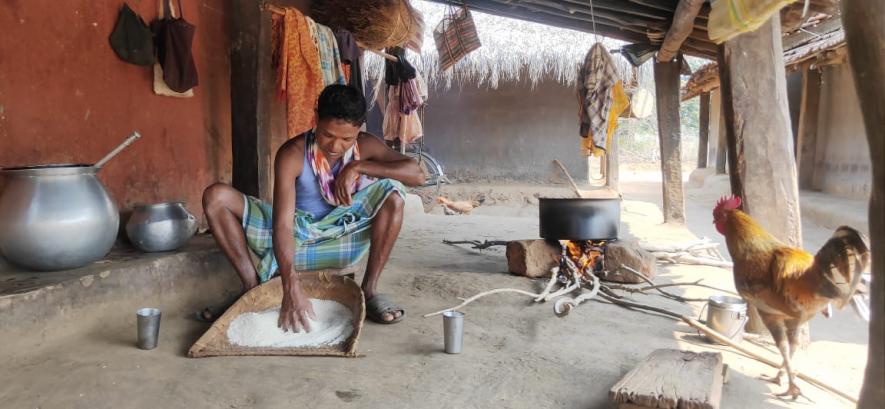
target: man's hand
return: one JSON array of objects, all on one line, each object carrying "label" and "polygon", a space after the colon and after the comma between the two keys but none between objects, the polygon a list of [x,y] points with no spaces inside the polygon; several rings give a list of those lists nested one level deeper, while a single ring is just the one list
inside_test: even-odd
[{"label": "man's hand", "polygon": [[361,175],[358,169],[360,161],[352,161],[340,170],[334,181],[334,195],[340,206],[341,205],[350,206],[352,202],[351,190]]},{"label": "man's hand", "polygon": [[316,319],[316,315],[308,298],[304,296],[301,290],[300,286],[297,282],[292,284],[292,288],[288,290],[284,289],[284,293],[281,306],[278,322],[278,326],[284,331],[301,332],[302,327],[306,333],[311,331],[309,319]]}]

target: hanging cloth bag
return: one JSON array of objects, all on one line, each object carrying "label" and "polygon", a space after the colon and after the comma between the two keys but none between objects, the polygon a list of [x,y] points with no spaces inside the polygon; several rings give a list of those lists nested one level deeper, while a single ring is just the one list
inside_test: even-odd
[{"label": "hanging cloth bag", "polygon": [[440,70],[447,70],[472,51],[478,49],[481,45],[475,25],[469,10],[465,7],[455,8],[449,5],[443,18],[434,30],[434,39],[439,56]]},{"label": "hanging cloth bag", "polygon": [[187,91],[198,85],[198,77],[192,54],[192,45],[196,27],[185,20],[182,13],[181,0],[178,3],[179,14],[177,18],[173,17],[171,10],[171,0],[163,0],[164,17],[155,21],[153,25],[157,41],[157,59],[163,71],[163,80],[170,89],[179,93]]},{"label": "hanging cloth bag", "polygon": [[143,19],[130,8],[127,3],[124,3],[119,12],[117,21],[109,39],[110,44],[117,56],[123,60],[132,64],[146,67],[154,64],[154,54],[153,35]]}]

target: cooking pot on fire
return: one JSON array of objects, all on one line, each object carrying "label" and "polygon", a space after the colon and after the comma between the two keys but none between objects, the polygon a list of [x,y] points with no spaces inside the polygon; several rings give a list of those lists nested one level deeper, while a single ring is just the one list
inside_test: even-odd
[{"label": "cooking pot on fire", "polygon": [[620,221],[620,198],[539,198],[540,237],[552,240],[572,240],[576,241],[597,240],[614,240],[618,238]]},{"label": "cooking pot on fire", "polygon": [[5,186],[0,195],[0,253],[10,261],[23,267],[43,271],[52,271],[81,267],[104,257],[109,252],[115,241],[119,226],[119,212],[96,174],[105,163],[140,136],[136,131],[113,151],[95,165],[81,164],[60,164],[2,168],[0,174],[5,179]]}]

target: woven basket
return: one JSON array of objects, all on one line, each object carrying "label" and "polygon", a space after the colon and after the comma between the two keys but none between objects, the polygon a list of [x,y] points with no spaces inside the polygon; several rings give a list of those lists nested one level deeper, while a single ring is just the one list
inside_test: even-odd
[{"label": "woven basket", "polygon": [[227,337],[227,331],[230,324],[240,314],[250,312],[260,312],[280,305],[283,293],[281,279],[277,277],[247,292],[220,317],[213,324],[193,345],[188,352],[188,357],[235,356],[332,356],[352,357],[357,356],[356,348],[365,317],[365,304],[363,294],[358,284],[348,277],[333,275],[326,271],[301,273],[301,282],[304,295],[310,298],[337,301],[350,309],[353,315],[353,334],[344,342],[334,346],[318,347],[289,347],[285,348],[267,347],[245,347],[230,344]]}]

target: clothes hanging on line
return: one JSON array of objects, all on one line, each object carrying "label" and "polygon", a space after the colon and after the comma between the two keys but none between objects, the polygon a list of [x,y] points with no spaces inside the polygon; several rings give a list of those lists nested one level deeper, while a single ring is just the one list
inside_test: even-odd
[{"label": "clothes hanging on line", "polygon": [[417,110],[412,110],[409,114],[404,114],[401,109],[400,100],[400,86],[390,86],[388,89],[388,101],[382,126],[385,140],[394,140],[398,139],[403,143],[407,144],[415,141],[423,136],[423,127],[420,121]]},{"label": "clothes hanging on line", "polygon": [[324,86],[335,84],[345,84],[347,83],[342,66],[336,38],[333,31],[328,27],[320,24],[314,23],[316,30],[316,44],[319,54],[320,67],[323,77]]},{"label": "clothes hanging on line", "polygon": [[417,74],[417,70],[409,62],[405,56],[405,50],[400,47],[387,48],[387,53],[397,58],[397,61],[385,60],[385,83],[390,86],[394,86],[398,85],[403,81],[407,81],[414,78]]},{"label": "clothes hanging on line", "polygon": [[317,23],[294,7],[286,7],[283,14],[272,14],[273,62],[277,70],[277,89],[281,99],[286,101],[287,134],[291,138],[314,128],[316,121],[316,106],[319,95],[328,84],[347,84],[335,35],[329,27]]},{"label": "clothes hanging on line", "polygon": [[347,83],[351,86],[359,90],[361,95],[365,96],[362,74],[362,50],[359,48],[355,39],[350,32],[344,29],[337,29],[335,33],[342,65]]},{"label": "clothes hanging on line", "polygon": [[608,51],[602,43],[595,43],[587,54],[579,72],[578,87],[579,117],[582,152],[585,156],[599,156],[610,146],[612,137],[617,126],[617,119],[630,103],[623,88],[623,83],[618,74],[616,68]]},{"label": "clothes hanging on line", "polygon": [[285,8],[285,14],[276,14],[272,15],[273,61],[277,68],[277,88],[280,98],[286,101],[286,111],[287,133],[289,137],[293,137],[313,128],[315,124],[315,108],[318,97],[323,88],[323,74],[321,70],[319,53],[312,36],[308,19],[296,8]]}]

